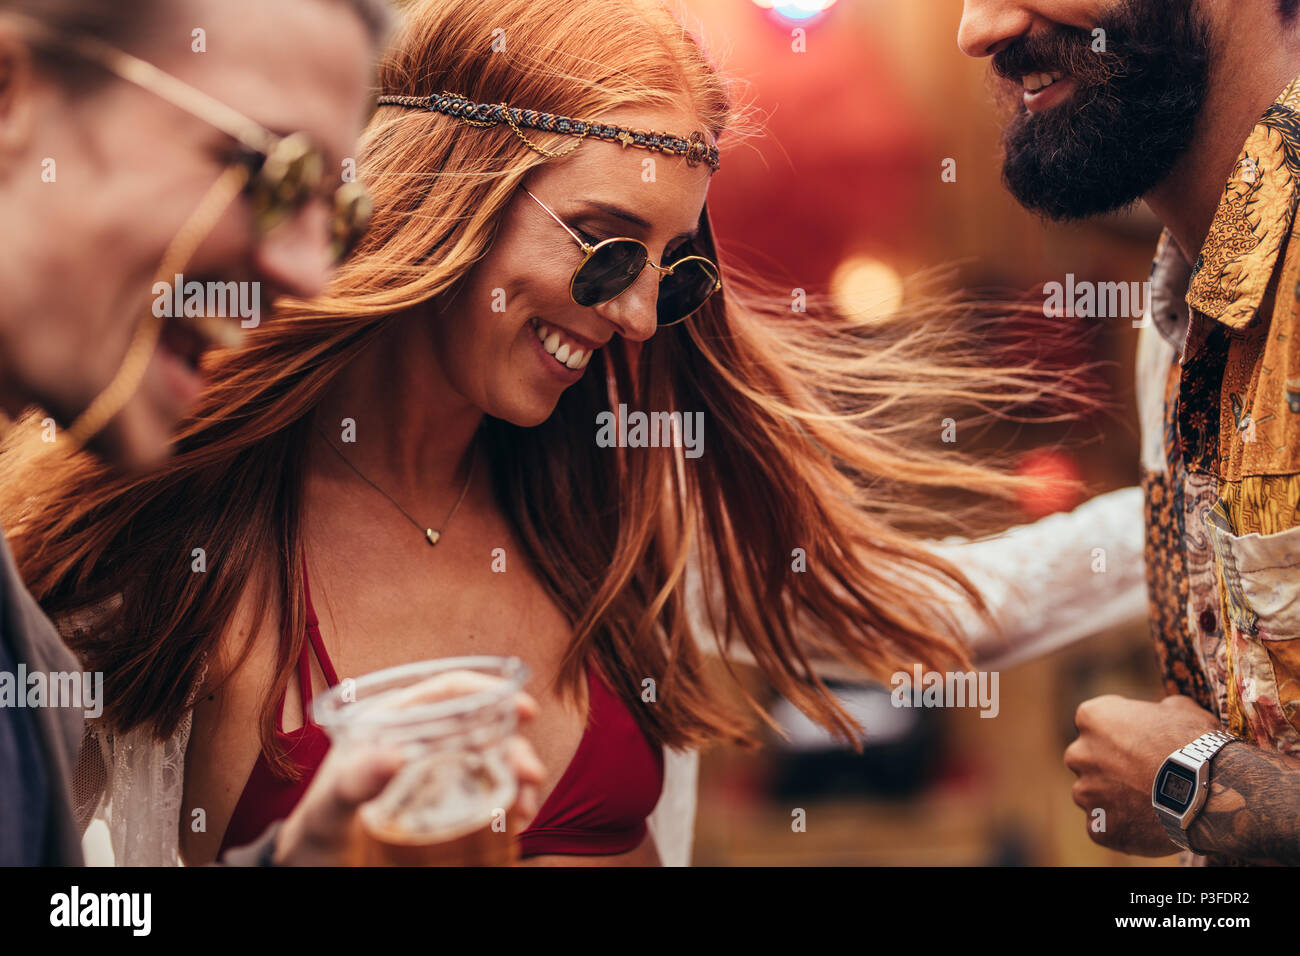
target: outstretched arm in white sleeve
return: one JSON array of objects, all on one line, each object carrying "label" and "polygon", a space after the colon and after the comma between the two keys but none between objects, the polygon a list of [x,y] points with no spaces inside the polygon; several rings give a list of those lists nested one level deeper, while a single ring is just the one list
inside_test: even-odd
[{"label": "outstretched arm in white sleeve", "polygon": [[1143,555],[1144,523],[1141,489],[1131,487],[1096,497],[1068,513],[1056,514],[992,537],[974,540],[948,539],[934,544],[934,550],[959,568],[983,596],[1003,634],[995,636],[971,609],[958,612],[979,667],[1004,668],[1047,654],[1079,640],[1119,626],[1144,622],[1148,617]]}]

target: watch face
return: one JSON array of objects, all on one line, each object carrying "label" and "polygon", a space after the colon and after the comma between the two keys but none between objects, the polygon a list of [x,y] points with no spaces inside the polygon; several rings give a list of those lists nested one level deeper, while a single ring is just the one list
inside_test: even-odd
[{"label": "watch face", "polygon": [[1156,801],[1163,807],[1181,815],[1190,807],[1196,784],[1195,775],[1185,769],[1175,765],[1167,764],[1162,770],[1155,789]]}]

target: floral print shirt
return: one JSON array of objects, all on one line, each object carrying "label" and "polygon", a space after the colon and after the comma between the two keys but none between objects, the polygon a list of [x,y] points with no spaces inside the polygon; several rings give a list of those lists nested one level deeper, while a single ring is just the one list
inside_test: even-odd
[{"label": "floral print shirt", "polygon": [[1190,265],[1166,232],[1158,247],[1138,361],[1147,529],[1146,559],[1152,627],[1167,690],[1192,697],[1221,718],[1227,729],[1264,747],[1300,756],[1300,397],[1300,241],[1290,246],[1300,194],[1300,77],[1284,90],[1255,126],[1242,149],[1200,254]]}]

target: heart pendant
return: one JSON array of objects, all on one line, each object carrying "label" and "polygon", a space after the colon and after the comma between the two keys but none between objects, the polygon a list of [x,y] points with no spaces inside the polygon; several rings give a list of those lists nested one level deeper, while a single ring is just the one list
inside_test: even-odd
[{"label": "heart pendant", "polygon": [[432,529],[426,529],[426,536],[431,546],[435,545],[439,542],[441,535],[439,531]]}]

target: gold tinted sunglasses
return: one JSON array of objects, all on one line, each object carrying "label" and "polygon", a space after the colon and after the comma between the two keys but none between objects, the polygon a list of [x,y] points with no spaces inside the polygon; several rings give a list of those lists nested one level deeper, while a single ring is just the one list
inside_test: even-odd
[{"label": "gold tinted sunglasses", "polygon": [[717,265],[707,257],[692,254],[683,256],[665,268],[650,261],[648,246],[634,238],[616,237],[590,244],[529,190],[524,189],[582,248],[584,257],[575,269],[570,284],[570,296],[577,305],[590,307],[613,300],[632,286],[647,266],[659,273],[657,324],[662,327],[678,324],[697,312],[714,293],[721,289],[720,271]]},{"label": "gold tinted sunglasses", "polygon": [[[152,64],[91,37],[54,36],[39,24],[21,17],[50,43],[71,51],[232,137],[241,148],[237,162],[248,169],[248,181],[244,190],[252,205],[259,234],[266,234],[324,192],[326,158],[306,133],[298,132],[283,136],[272,132],[227,105]],[[354,249],[367,230],[373,206],[369,194],[359,182],[349,182],[334,190],[329,239],[332,259],[336,265]]]}]

